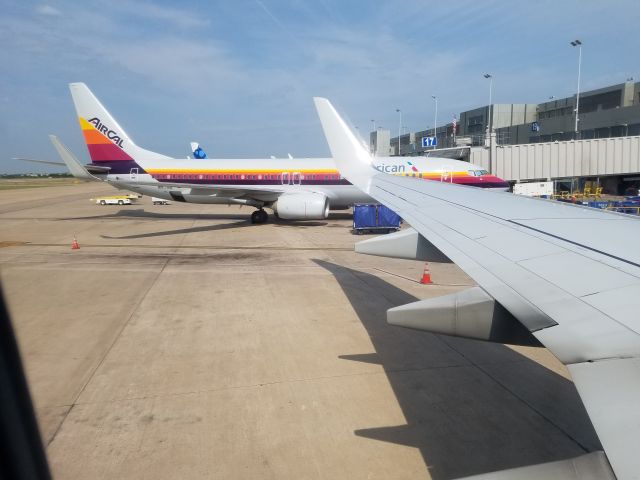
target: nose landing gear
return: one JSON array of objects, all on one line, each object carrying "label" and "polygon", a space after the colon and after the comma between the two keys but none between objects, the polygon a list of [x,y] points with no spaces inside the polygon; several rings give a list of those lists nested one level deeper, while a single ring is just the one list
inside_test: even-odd
[{"label": "nose landing gear", "polygon": [[259,224],[266,223],[268,219],[268,215],[266,211],[262,209],[261,209],[254,211],[251,215],[251,223],[254,224]]}]

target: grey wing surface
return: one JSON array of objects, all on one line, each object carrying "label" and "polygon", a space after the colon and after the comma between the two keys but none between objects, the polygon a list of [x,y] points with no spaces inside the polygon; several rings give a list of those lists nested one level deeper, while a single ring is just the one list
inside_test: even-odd
[{"label": "grey wing surface", "polygon": [[327,139],[338,168],[345,177],[372,197],[398,213],[422,236],[457,264],[567,366],[600,439],[615,475],[621,479],[640,478],[640,463],[638,459],[636,443],[640,425],[640,345],[640,251],[635,247],[640,234],[640,220],[628,216],[546,200],[536,199],[431,181],[385,175],[373,170],[368,153],[362,149],[330,103],[324,99],[316,99],[316,104]]},{"label": "grey wing surface", "polygon": [[281,188],[266,189],[260,186],[245,186],[221,185],[211,184],[209,185],[172,182],[165,182],[133,180],[121,179],[123,180],[110,180],[110,183],[117,185],[121,188],[125,188],[139,186],[153,187],[170,192],[188,190],[191,195],[209,195],[227,198],[254,198],[262,200],[274,200],[285,191]]}]

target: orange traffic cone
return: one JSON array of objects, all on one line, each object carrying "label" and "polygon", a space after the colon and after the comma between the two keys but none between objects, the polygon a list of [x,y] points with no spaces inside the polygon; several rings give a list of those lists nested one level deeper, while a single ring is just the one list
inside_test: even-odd
[{"label": "orange traffic cone", "polygon": [[422,277],[420,281],[421,284],[431,284],[433,283],[431,279],[428,262],[425,262],[425,264]]},{"label": "orange traffic cone", "polygon": [[72,249],[80,249],[80,247],[75,237],[75,235],[72,242],[71,250]]}]

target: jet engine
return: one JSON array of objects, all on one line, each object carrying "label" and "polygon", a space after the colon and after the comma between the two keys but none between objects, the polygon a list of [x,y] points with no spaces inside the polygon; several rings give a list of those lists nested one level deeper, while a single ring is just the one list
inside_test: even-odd
[{"label": "jet engine", "polygon": [[291,220],[322,219],[327,218],[329,211],[329,199],[324,195],[320,193],[294,193],[292,194],[285,194],[279,197],[277,201],[272,205],[273,211],[277,214],[279,218]]}]

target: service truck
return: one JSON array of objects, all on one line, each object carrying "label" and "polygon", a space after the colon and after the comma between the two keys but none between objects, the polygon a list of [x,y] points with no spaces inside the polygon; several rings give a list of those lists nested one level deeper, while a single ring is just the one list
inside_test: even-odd
[{"label": "service truck", "polygon": [[101,205],[131,205],[132,203],[131,199],[127,196],[108,196],[106,197],[100,197],[95,199],[95,203]]},{"label": "service truck", "polygon": [[518,195],[543,197],[551,197],[554,193],[554,181],[547,181],[545,182],[538,182],[516,183],[513,187],[513,193]]}]

